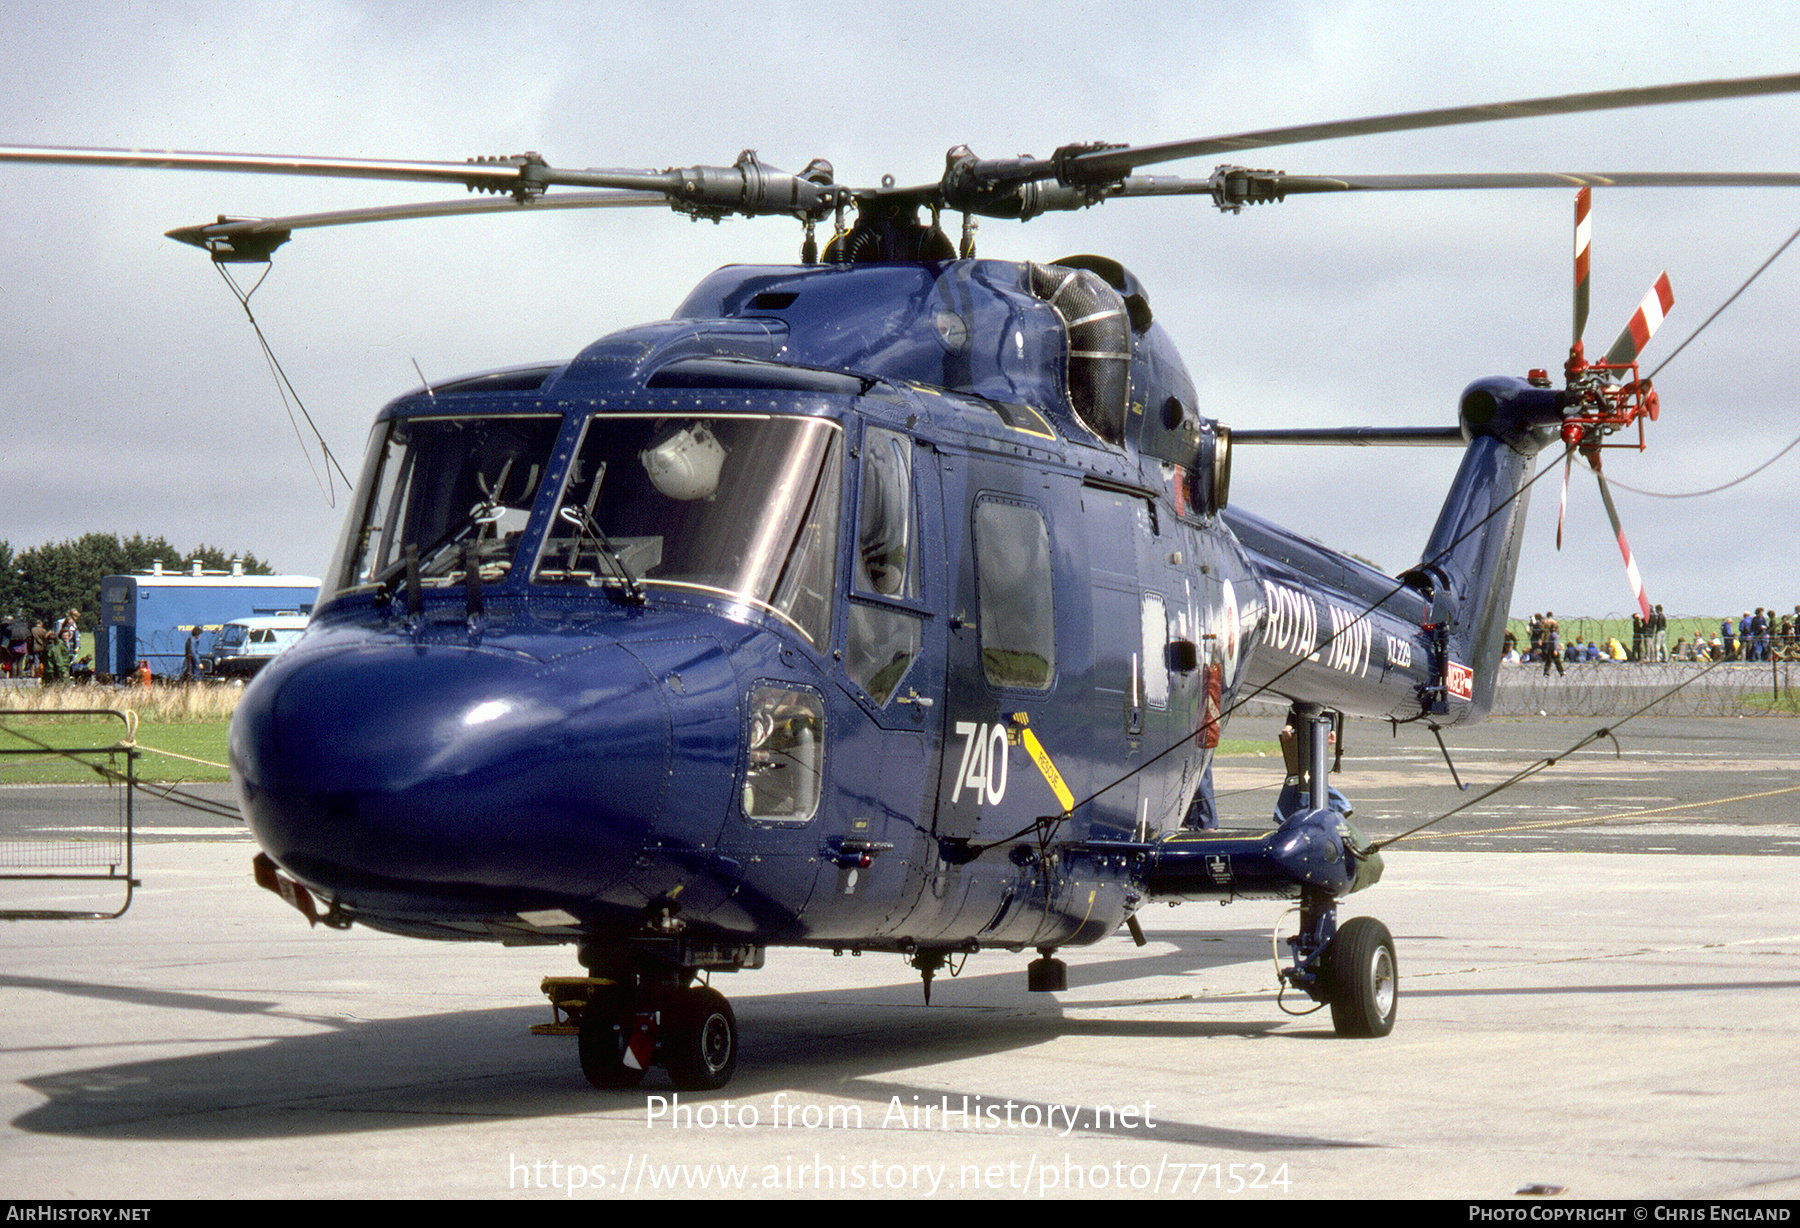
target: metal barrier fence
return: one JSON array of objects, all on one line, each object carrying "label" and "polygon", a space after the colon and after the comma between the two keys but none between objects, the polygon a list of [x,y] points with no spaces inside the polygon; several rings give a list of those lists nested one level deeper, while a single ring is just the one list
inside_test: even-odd
[{"label": "metal barrier fence", "polygon": [[[1646,715],[1679,716],[1794,715],[1795,684],[1800,682],[1800,662],[1727,663],[1711,667],[1696,663],[1651,663],[1610,662],[1566,664],[1562,676],[1553,669],[1546,679],[1541,662],[1499,666],[1492,716],[1610,717],[1627,715],[1653,702]],[[1253,717],[1279,717],[1287,712],[1289,701],[1272,695],[1242,699],[1234,712]]]},{"label": "metal barrier fence", "polygon": [[[97,892],[121,887],[124,896],[116,910],[0,906],[0,920],[38,920],[113,919],[128,910],[137,881],[133,876],[133,804],[137,750],[130,745],[134,722],[126,714],[108,710],[60,711],[51,719],[6,713],[0,726],[0,882],[50,884],[93,883]],[[92,740],[93,722],[67,718],[117,718],[124,736],[112,745],[97,747],[70,744]]]}]

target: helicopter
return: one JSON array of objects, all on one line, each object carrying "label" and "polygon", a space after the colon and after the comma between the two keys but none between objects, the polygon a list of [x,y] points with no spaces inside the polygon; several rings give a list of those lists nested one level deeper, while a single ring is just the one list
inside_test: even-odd
[{"label": "helicopter", "polygon": [[[1591,459],[1658,412],[1635,363],[1643,328],[1588,363],[1578,324],[1560,388],[1544,373],[1476,379],[1450,428],[1239,433],[1198,413],[1195,387],[1137,275],[1102,255],[1017,263],[976,256],[974,218],[1027,219],[1142,196],[1200,196],[1227,213],[1317,192],[1584,186],[1793,185],[1800,176],[1693,174],[1303,176],[1228,164],[1199,179],[1138,174],[1165,162],[1352,135],[1797,91],[1800,75],[1580,94],[1142,146],[1066,145],[1048,158],[983,159],[957,145],[931,183],[846,187],[822,158],[789,175],[746,151],[731,166],[568,171],[535,154],[437,163],[7,146],[0,160],[457,183],[478,199],[272,218],[226,218],[169,232],[223,264],[265,262],[300,229],[453,214],[670,206],[697,219],[775,216],[802,226],[800,263],[725,267],[701,281],[667,320],[608,334],[565,361],[427,383],[381,409],[311,626],[244,691],[230,734],[231,775],[256,841],[256,878],[317,923],[444,940],[574,946],[583,975],[545,979],[558,1019],[597,1088],[632,1088],[659,1064],[680,1089],[723,1088],[738,1066],[737,1018],[712,976],[761,967],[771,946],[902,954],[924,983],[982,950],[1031,951],[1029,988],[1066,988],[1061,949],[1099,942],[1156,902],[1270,899],[1299,905],[1280,984],[1327,1009],[1340,1036],[1383,1037],[1395,1026],[1399,994],[1397,947],[1379,920],[1336,917],[1341,899],[1380,880],[1383,863],[1329,778],[1345,715],[1454,727],[1488,714],[1536,457],[1554,444]],[[1393,577],[1230,504],[1233,449],[1258,442],[1450,444],[1465,454],[1415,566]],[[1271,825],[1219,827],[1211,759],[1232,710],[1253,693],[1287,701],[1286,779]]]}]

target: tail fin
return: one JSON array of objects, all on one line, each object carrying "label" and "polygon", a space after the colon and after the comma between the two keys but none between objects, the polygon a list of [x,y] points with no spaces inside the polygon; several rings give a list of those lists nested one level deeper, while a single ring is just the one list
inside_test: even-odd
[{"label": "tail fin", "polygon": [[1462,396],[1458,418],[1468,447],[1420,560],[1404,577],[1431,598],[1431,623],[1442,626],[1446,668],[1470,670],[1469,719],[1482,719],[1491,708],[1496,675],[1519,555],[1534,460],[1540,450],[1556,440],[1564,396],[1562,390],[1536,386],[1519,379],[1493,376],[1470,384]]}]

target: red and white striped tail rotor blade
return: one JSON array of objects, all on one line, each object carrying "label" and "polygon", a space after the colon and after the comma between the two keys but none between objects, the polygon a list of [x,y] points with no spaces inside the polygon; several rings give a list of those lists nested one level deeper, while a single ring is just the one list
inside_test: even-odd
[{"label": "red and white striped tail rotor blade", "polygon": [[1580,343],[1584,332],[1589,310],[1589,286],[1591,227],[1590,221],[1591,189],[1585,186],[1579,190],[1575,208],[1575,232],[1574,317],[1573,342]]},{"label": "red and white striped tail rotor blade", "polygon": [[1571,448],[1565,452],[1565,464],[1561,488],[1556,536],[1556,548],[1560,551],[1562,544],[1564,523],[1566,512],[1570,471],[1575,451]]},{"label": "red and white striped tail rotor blade", "polygon": [[1664,272],[1643,299],[1627,326],[1607,353],[1603,361],[1610,365],[1625,365],[1633,362],[1654,334],[1673,305],[1674,301],[1668,274]]},{"label": "red and white striped tail rotor blade", "polygon": [[1651,617],[1651,608],[1644,591],[1644,587],[1630,548],[1622,528],[1619,515],[1596,457],[1594,468],[1601,496],[1624,561],[1628,580],[1643,618],[1647,620]]}]

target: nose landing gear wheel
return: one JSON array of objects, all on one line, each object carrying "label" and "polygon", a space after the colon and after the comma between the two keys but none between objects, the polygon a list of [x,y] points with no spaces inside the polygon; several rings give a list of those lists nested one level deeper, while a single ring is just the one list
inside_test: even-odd
[{"label": "nose landing gear wheel", "polygon": [[674,1086],[683,1090],[712,1090],[724,1087],[734,1074],[737,1057],[736,1025],[733,1010],[724,996],[709,987],[691,987],[674,996],[665,1008],[662,1038],[664,1061]]},{"label": "nose landing gear wheel", "polygon": [[624,1089],[636,1086],[644,1076],[644,1063],[633,1064],[627,1050],[639,1025],[638,995],[622,988],[596,991],[583,1011],[578,1040],[579,1059],[583,1072],[593,1086],[602,1089]]},{"label": "nose landing gear wheel", "polygon": [[1324,954],[1324,970],[1334,1028],[1339,1036],[1364,1038],[1381,1037],[1391,1033],[1397,1013],[1398,984],[1395,948],[1390,934],[1384,924],[1370,917],[1354,917],[1338,930]]}]

